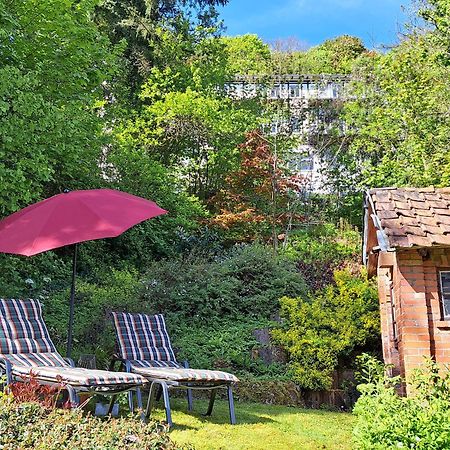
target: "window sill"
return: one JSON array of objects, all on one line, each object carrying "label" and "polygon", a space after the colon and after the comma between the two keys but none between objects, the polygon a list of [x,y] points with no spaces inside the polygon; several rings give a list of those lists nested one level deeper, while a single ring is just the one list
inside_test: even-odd
[{"label": "window sill", "polygon": [[437,328],[442,329],[450,329],[450,320],[439,320],[441,321],[437,321],[436,324]]}]

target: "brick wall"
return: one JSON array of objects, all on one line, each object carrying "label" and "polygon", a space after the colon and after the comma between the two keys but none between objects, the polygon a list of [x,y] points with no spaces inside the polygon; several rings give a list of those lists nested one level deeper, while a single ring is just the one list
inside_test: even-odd
[{"label": "brick wall", "polygon": [[[407,379],[415,368],[423,366],[424,362],[423,356],[431,356],[439,363],[450,364],[450,322],[442,321],[440,304],[439,283],[437,275],[438,270],[450,268],[450,249],[430,249],[426,250],[408,250],[398,251],[390,267],[384,267],[379,262],[378,273],[378,286],[380,301],[382,336],[385,362],[395,366],[394,374],[399,373]],[[394,338],[394,316],[397,323],[397,339]],[[394,304],[395,317],[391,310]],[[392,301],[392,292],[394,297],[394,303]]]}]

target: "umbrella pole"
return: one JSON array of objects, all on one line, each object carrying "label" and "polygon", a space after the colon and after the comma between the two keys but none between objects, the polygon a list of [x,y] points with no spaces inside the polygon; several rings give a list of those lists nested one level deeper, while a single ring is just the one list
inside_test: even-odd
[{"label": "umbrella pole", "polygon": [[73,257],[72,278],[70,298],[69,311],[68,337],[67,344],[67,350],[66,355],[69,359],[71,357],[73,334],[74,309],[75,293],[75,280],[76,276],[77,256],[77,244],[74,244]]}]

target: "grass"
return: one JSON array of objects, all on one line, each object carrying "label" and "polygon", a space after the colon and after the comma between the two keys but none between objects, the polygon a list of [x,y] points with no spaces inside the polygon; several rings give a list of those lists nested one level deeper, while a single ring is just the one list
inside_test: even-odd
[{"label": "grass", "polygon": [[[228,407],[225,401],[217,401],[211,418],[201,417],[201,412],[207,410],[207,401],[198,400],[194,402],[195,412],[189,415],[186,411],[186,402],[181,399],[172,399],[172,410],[174,426],[170,432],[171,438],[178,444],[192,444],[196,450],[291,450],[330,449],[334,450],[351,448],[351,431],[353,420],[351,414],[345,413],[248,403],[236,403],[237,425],[231,426],[228,421]],[[163,420],[164,416],[163,410],[157,409],[154,413],[154,417]]]}]

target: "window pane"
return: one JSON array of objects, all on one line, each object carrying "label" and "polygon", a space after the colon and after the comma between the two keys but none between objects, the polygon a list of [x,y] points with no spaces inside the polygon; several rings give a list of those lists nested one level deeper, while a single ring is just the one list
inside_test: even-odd
[{"label": "window pane", "polygon": [[440,271],[441,293],[441,299],[444,316],[446,318],[450,317],[450,271]]}]

